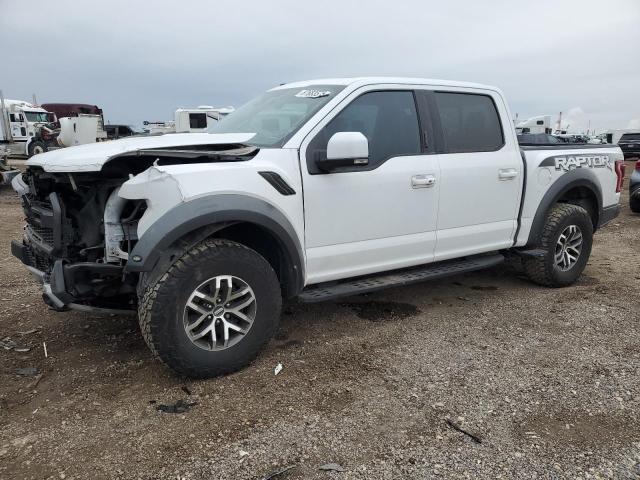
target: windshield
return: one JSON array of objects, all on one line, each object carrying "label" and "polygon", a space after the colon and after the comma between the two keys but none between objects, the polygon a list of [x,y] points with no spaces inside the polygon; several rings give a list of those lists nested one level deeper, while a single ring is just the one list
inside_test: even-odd
[{"label": "windshield", "polygon": [[48,112],[34,112],[26,111],[24,112],[28,122],[44,122],[48,123],[49,121]]},{"label": "windshield", "polygon": [[283,145],[297,130],[341,90],[345,86],[329,85],[314,85],[302,88],[281,89],[267,92],[245,104],[213,126],[209,131],[213,133],[253,133],[257,134],[247,143],[261,147],[278,147]]}]

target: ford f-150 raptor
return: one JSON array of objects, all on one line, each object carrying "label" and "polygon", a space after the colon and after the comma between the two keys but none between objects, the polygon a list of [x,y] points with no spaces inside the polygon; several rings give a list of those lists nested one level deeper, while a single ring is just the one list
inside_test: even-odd
[{"label": "ford f-150 raptor", "polygon": [[144,338],[155,355],[174,370],[196,378],[229,373],[249,363],[273,335],[279,320],[282,300],[293,298],[311,302],[401,285],[491,266],[515,255],[532,281],[555,288],[574,283],[585,267],[591,251],[593,232],[618,215],[624,156],[616,145],[556,145],[519,147],[507,103],[498,88],[467,83],[403,78],[359,78],[310,81],[280,85],[240,108],[217,125],[212,133],[148,136],[80,146],[37,155],[27,162],[27,171],[12,181],[22,200],[26,217],[23,239],[12,243],[12,251],[43,285],[44,301],[54,308],[126,310],[137,311]]}]

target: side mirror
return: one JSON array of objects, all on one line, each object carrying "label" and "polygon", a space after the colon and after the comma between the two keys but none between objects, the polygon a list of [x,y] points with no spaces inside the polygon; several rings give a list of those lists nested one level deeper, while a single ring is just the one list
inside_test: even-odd
[{"label": "side mirror", "polygon": [[369,153],[367,138],[360,132],[337,132],[328,140],[326,158],[318,161],[318,166],[325,171],[330,171],[336,168],[367,165]]}]

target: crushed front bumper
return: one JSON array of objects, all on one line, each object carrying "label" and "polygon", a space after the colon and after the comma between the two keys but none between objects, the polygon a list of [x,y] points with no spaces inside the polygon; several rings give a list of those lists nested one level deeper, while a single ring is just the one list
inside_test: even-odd
[{"label": "crushed front bumper", "polygon": [[21,173],[20,170],[14,169],[12,170],[0,170],[0,185],[9,185],[13,182],[12,181],[17,175]]},{"label": "crushed front bumper", "polygon": [[19,259],[26,267],[42,287],[43,293],[43,299],[46,304],[57,309],[69,309],[102,313],[131,314],[136,312],[131,310],[97,307],[77,302],[83,301],[82,295],[88,293],[88,286],[92,280],[111,278],[119,278],[122,274],[122,268],[116,265],[100,264],[87,262],[83,263],[67,264],[61,259],[56,259],[50,272],[43,271],[33,264],[31,248],[23,242],[12,240],[11,245],[12,255]]}]

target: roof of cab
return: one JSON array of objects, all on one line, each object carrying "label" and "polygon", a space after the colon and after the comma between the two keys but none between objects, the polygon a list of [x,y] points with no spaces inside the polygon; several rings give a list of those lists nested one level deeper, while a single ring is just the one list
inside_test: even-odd
[{"label": "roof of cab", "polygon": [[392,84],[423,85],[473,88],[497,91],[496,87],[474,83],[457,81],[434,79],[403,77],[386,77],[359,77],[318,79],[301,81],[283,84],[270,90],[275,90],[293,88],[303,88],[318,85],[336,85],[353,86],[357,87],[366,85],[379,84]]}]

